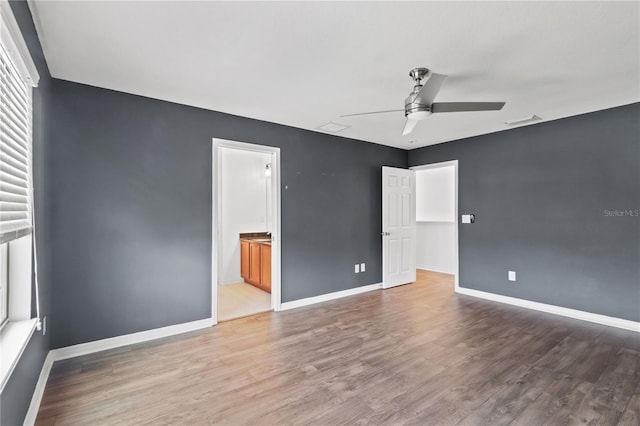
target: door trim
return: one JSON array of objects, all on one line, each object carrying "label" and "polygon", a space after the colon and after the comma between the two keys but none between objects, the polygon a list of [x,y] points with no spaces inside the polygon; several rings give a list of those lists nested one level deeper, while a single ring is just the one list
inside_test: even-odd
[{"label": "door trim", "polygon": [[459,232],[458,189],[458,184],[459,180],[458,175],[458,160],[453,160],[449,161],[441,162],[410,167],[411,170],[423,170],[454,166],[454,200],[455,224],[455,240],[454,244],[455,250],[455,291],[458,292],[459,286]]},{"label": "door trim", "polygon": [[212,290],[211,308],[213,324],[218,324],[218,315],[217,302],[218,298],[219,252],[221,234],[220,229],[221,207],[220,192],[221,176],[221,157],[220,152],[221,148],[228,148],[246,151],[273,154],[273,159],[271,168],[272,186],[272,197],[271,201],[273,206],[272,242],[271,246],[272,258],[271,308],[275,311],[281,311],[281,185],[280,148],[222,139],[212,138],[213,143],[212,156],[212,266],[211,276]]}]

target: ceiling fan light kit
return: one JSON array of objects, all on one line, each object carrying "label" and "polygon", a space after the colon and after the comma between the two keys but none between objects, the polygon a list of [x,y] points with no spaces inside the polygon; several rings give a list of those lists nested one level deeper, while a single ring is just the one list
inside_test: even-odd
[{"label": "ceiling fan light kit", "polygon": [[418,111],[413,111],[406,114],[407,117],[413,120],[420,121],[425,119],[430,115],[430,111],[424,111],[416,110]]},{"label": "ceiling fan light kit", "polygon": [[[406,120],[402,133],[403,136],[411,133],[418,122],[424,120],[433,113],[458,112],[487,111],[493,111],[502,109],[506,102],[450,102],[434,103],[435,98],[440,90],[447,77],[446,75],[434,73],[428,69],[423,67],[418,67],[413,69],[409,72],[409,76],[413,79],[415,84],[413,90],[405,100],[404,109]],[[341,117],[364,115],[381,113],[396,112],[403,110],[386,110],[372,112],[342,115]]]}]

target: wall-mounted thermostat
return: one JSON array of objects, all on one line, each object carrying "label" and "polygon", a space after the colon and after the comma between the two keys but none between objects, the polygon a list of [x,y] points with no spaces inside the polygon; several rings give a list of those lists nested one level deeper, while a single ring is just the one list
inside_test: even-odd
[{"label": "wall-mounted thermostat", "polygon": [[462,217],[462,223],[465,224],[470,224],[475,222],[475,215],[473,214],[463,214]]}]

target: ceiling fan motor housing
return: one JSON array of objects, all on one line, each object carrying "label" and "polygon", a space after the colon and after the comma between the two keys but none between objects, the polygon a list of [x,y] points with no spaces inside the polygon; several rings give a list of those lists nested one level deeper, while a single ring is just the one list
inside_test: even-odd
[{"label": "ceiling fan motor housing", "polygon": [[418,102],[414,102],[419,92],[423,85],[415,85],[414,89],[410,95],[405,99],[405,118],[411,114],[420,113],[422,114],[416,114],[422,117],[420,118],[422,119],[431,114],[431,109],[429,105],[422,104]]},{"label": "ceiling fan motor housing", "polygon": [[425,105],[415,101],[417,98],[419,93],[423,86],[422,81],[430,72],[428,68],[418,67],[413,69],[409,72],[409,76],[414,80],[415,84],[413,90],[405,100],[405,118],[412,114],[412,118],[419,119],[423,119],[431,114],[431,110],[430,105]]}]

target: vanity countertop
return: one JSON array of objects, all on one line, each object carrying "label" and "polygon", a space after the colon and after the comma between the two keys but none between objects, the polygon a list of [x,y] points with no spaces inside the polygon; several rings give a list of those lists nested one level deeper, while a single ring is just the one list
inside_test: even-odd
[{"label": "vanity countertop", "polygon": [[240,240],[250,242],[268,245],[271,245],[271,239],[270,235],[266,232],[258,232],[254,233],[240,233],[239,236]]}]

